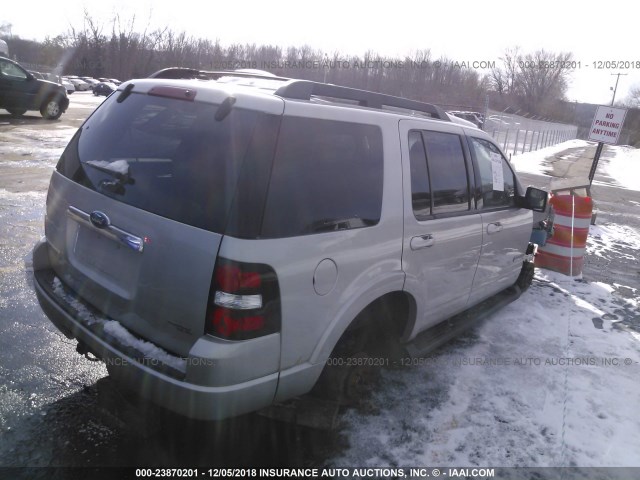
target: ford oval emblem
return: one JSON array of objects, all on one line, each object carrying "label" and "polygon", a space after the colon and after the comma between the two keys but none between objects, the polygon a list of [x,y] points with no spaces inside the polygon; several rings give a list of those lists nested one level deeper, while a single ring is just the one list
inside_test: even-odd
[{"label": "ford oval emblem", "polygon": [[102,229],[107,228],[110,224],[110,220],[108,216],[104,213],[99,211],[93,211],[90,215],[90,220],[93,225],[97,228]]}]

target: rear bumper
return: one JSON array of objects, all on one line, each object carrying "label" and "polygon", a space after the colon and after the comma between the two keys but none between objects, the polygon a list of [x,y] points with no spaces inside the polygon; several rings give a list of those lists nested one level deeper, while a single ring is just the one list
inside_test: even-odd
[{"label": "rear bumper", "polygon": [[[194,358],[184,359],[175,358],[178,362],[164,363],[148,357],[134,346],[124,344],[104,330],[105,320],[95,320],[99,314],[93,315],[90,306],[81,304],[81,300],[68,301],[55,293],[54,274],[49,263],[48,247],[45,241],[35,245],[33,253],[34,275],[34,285],[38,300],[43,310],[55,326],[68,337],[77,339],[89,351],[105,362],[110,375],[116,382],[158,405],[186,417],[205,420],[218,420],[247,413],[268,406],[273,402],[278,382],[278,372],[237,383],[219,386],[205,385],[188,380],[194,378],[202,380],[208,376],[200,374],[190,375],[191,362]],[[224,358],[221,363],[235,362],[244,363],[252,360],[245,355],[248,350],[235,348],[231,351],[238,352],[236,358],[229,358],[229,350],[221,348]],[[192,369],[201,372],[205,368],[215,368],[217,362],[214,354],[207,358],[197,357],[197,365]],[[279,335],[274,335],[272,340],[263,342],[273,346],[263,348],[279,349]],[[186,365],[184,369],[179,368],[181,360]]]}]

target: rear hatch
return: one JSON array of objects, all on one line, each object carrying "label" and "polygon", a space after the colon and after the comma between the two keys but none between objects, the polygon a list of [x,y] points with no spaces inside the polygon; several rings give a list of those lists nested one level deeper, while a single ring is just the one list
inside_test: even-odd
[{"label": "rear hatch", "polygon": [[[236,105],[222,92],[217,92],[217,103],[198,90],[175,86],[147,86],[141,91],[131,90],[132,86],[109,97],[81,127],[64,152],[52,178],[47,201],[46,235],[56,275],[83,300],[135,333],[177,355],[187,356],[192,345],[203,333],[213,271],[219,246],[233,210],[239,180],[246,177],[253,138],[259,124],[279,117]],[[244,190],[241,197],[251,197],[254,192]]]}]

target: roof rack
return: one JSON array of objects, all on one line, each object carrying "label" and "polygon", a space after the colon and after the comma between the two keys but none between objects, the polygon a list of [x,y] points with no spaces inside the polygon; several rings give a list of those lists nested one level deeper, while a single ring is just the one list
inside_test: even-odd
[{"label": "roof rack", "polygon": [[148,78],[175,79],[193,79],[216,80],[222,77],[229,76],[245,78],[256,78],[274,80],[287,81],[291,78],[281,77],[271,75],[266,72],[262,73],[258,72],[236,71],[210,71],[181,67],[169,67],[158,71],[148,76]]},{"label": "roof rack", "polygon": [[394,96],[353,88],[304,80],[299,80],[271,75],[267,72],[237,71],[210,71],[181,67],[172,67],[163,69],[152,74],[147,78],[178,79],[193,79],[216,80],[222,77],[228,76],[244,78],[253,78],[286,82],[273,93],[278,96],[290,99],[309,100],[313,97],[326,97],[357,102],[358,106],[381,109],[388,107],[427,113],[434,118],[447,121],[452,121],[444,110],[435,105]]},{"label": "roof rack", "polygon": [[304,100],[310,100],[312,96],[321,97],[327,97],[358,102],[359,106],[381,109],[385,107],[390,107],[427,113],[432,117],[442,120],[451,121],[446,112],[436,105],[369,91],[334,85],[303,80],[291,80],[275,91],[275,95],[285,98]]}]

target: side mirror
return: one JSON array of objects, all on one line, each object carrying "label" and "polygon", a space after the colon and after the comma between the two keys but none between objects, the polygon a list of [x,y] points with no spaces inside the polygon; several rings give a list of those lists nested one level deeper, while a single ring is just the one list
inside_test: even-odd
[{"label": "side mirror", "polygon": [[529,186],[526,191],[523,208],[526,208],[538,212],[543,212],[546,210],[548,197],[548,192],[534,187]]}]

